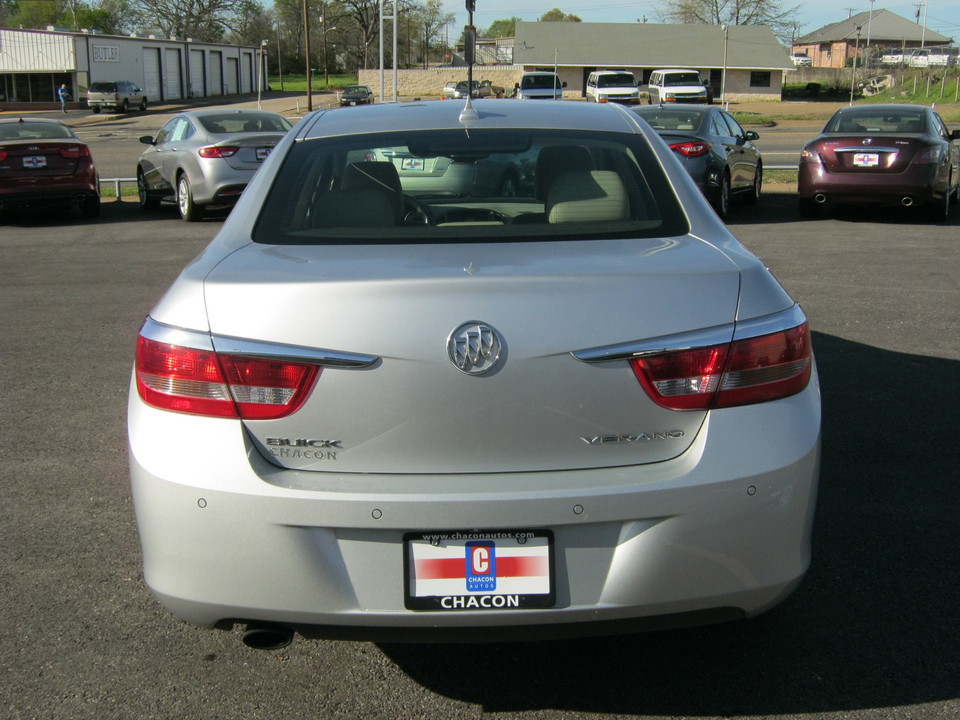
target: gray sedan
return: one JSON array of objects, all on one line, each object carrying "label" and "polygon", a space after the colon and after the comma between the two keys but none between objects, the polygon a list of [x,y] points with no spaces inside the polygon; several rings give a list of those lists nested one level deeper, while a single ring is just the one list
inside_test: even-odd
[{"label": "gray sedan", "polygon": [[[809,565],[812,518],[819,474],[820,401],[809,326],[803,312],[766,268],[731,234],[649,126],[620,104],[502,102],[469,112],[460,102],[403,103],[314,112],[299,122],[275,149],[207,249],[174,282],[141,327],[128,407],[132,488],[148,586],[176,616],[208,628],[243,624],[248,645],[276,648],[300,633],[422,641],[600,633],[750,617],[770,608],[794,589]],[[410,193],[395,161],[379,159],[402,148],[399,166],[415,174],[428,157],[473,164],[491,155],[533,156],[533,182],[519,194]]]},{"label": "gray sedan", "polygon": [[176,201],[184,221],[201,220],[206,208],[228,208],[235,204],[250,180],[274,147],[291,127],[291,123],[276,113],[257,110],[206,109],[179,113],[165,124],[156,137],[142,135],[140,142],[151,146],[140,155],[136,174],[140,204],[145,209],[156,209],[162,201]]}]

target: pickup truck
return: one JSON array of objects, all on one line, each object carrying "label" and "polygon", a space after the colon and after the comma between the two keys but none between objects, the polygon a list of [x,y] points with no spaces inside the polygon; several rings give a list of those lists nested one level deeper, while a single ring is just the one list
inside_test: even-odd
[{"label": "pickup truck", "polygon": [[[479,81],[473,80],[472,97],[476,98],[489,97],[503,97],[505,92],[503,87],[493,85],[491,80],[485,80]],[[468,81],[462,80],[460,81],[447,83],[444,89],[444,94],[447,99],[456,99],[465,98],[467,94]]]}]

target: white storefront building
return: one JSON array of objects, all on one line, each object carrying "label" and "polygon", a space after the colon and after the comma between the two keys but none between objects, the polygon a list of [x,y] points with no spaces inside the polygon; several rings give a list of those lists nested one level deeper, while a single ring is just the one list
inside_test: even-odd
[{"label": "white storefront building", "polygon": [[0,29],[0,109],[11,109],[57,102],[57,88],[65,82],[74,102],[83,100],[90,82],[128,80],[143,88],[150,102],[157,103],[182,99],[256,92],[258,83],[265,89],[266,79],[256,65],[264,60],[259,48],[147,36],[114,36],[91,32],[73,32],[57,29],[47,31]]}]

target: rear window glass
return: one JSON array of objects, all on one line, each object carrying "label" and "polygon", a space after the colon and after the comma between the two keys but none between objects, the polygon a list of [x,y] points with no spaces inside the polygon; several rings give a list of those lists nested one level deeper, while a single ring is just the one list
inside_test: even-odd
[{"label": "rear window glass", "polygon": [[40,123],[25,121],[0,125],[0,140],[33,139],[76,139],[71,130],[67,127],[58,123]]},{"label": "rear window glass", "polygon": [[826,124],[824,131],[830,133],[860,132],[871,133],[881,132],[902,133],[911,133],[926,132],[924,113],[907,108],[892,110],[866,107],[852,111],[837,112]]},{"label": "rear window glass", "polygon": [[268,113],[248,113],[226,112],[217,114],[210,114],[199,116],[198,120],[207,132],[214,133],[270,132],[285,132],[292,127],[291,123],[281,116]]},{"label": "rear window glass", "polygon": [[374,134],[302,140],[293,145],[279,170],[254,229],[254,241],[268,244],[311,243],[327,244],[532,241],[594,238],[674,236],[688,232],[685,216],[655,155],[643,135],[570,131],[472,129],[468,136],[463,130]]},{"label": "rear window glass", "polygon": [[89,87],[89,92],[100,92],[113,93],[117,91],[117,82],[94,82]]}]

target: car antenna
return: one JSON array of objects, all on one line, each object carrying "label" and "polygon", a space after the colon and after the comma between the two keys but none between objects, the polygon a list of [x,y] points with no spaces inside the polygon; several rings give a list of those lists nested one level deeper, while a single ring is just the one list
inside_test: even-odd
[{"label": "car antenna", "polygon": [[459,116],[459,121],[464,126],[468,139],[470,129],[477,121],[479,116],[472,103],[473,87],[473,67],[475,59],[476,39],[476,29],[473,23],[473,14],[475,10],[475,0],[465,0],[465,7],[468,12],[468,23],[464,29],[464,58],[467,64],[468,74],[467,84],[466,103]]}]

